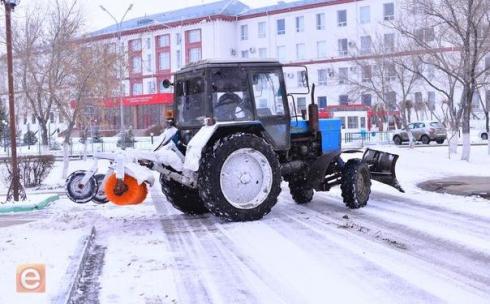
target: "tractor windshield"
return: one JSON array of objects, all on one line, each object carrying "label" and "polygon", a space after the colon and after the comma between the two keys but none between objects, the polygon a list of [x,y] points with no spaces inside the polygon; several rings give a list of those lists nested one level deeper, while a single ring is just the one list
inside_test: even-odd
[{"label": "tractor windshield", "polygon": [[191,79],[179,80],[176,84],[176,95],[177,115],[176,119],[178,124],[183,127],[187,127],[202,126],[205,114],[205,83],[202,77],[189,78]]}]

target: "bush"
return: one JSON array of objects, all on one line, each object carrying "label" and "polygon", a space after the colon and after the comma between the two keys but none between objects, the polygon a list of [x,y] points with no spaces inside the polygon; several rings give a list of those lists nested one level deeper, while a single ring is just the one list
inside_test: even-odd
[{"label": "bush", "polygon": [[24,138],[23,140],[25,145],[34,145],[36,144],[38,140],[35,133],[34,132],[29,130],[25,133]]},{"label": "bush", "polygon": [[[55,158],[53,155],[38,155],[34,156],[22,156],[18,158],[18,165],[21,181],[25,188],[39,186],[43,181],[49,174],[54,166]],[[10,185],[12,174],[11,162],[10,158],[5,158],[1,160],[5,164],[7,176],[4,176],[5,181]]]}]

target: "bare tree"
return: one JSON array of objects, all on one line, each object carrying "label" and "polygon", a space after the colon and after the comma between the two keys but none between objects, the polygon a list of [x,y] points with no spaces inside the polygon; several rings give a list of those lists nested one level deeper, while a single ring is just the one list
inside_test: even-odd
[{"label": "bare tree", "polygon": [[[413,106],[413,102],[409,98],[417,84],[419,79],[418,75],[415,71],[420,72],[419,60],[412,56],[398,53],[390,46],[385,45],[381,38],[377,37],[374,41],[371,41],[369,49],[359,50],[352,56],[355,58],[356,70],[361,72],[355,77],[349,77],[347,81],[350,87],[350,91],[356,95],[369,93],[377,97],[378,102],[381,102],[388,111],[398,110],[400,113],[401,122],[408,135],[409,139],[410,147],[413,147],[414,142],[412,133],[408,126]],[[408,65],[412,69],[406,69]]]},{"label": "bare tree", "polygon": [[[439,75],[435,80],[424,78],[427,84],[446,97],[451,128],[450,153],[456,153],[457,147],[454,139],[459,132],[459,127],[462,126],[463,136],[463,148],[462,159],[469,161],[471,148],[470,141],[470,123],[473,97],[477,88],[477,81],[486,70],[480,66],[489,49],[490,19],[490,0],[410,0],[402,10],[404,18],[394,23],[393,27],[399,31],[403,37],[414,44],[419,51],[418,57],[422,62],[433,65]],[[455,98],[456,86],[462,86],[462,95],[459,103]]]}]

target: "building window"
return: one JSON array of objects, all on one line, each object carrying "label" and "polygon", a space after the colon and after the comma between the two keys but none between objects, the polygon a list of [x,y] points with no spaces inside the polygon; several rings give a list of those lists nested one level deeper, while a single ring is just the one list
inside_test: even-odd
[{"label": "building window", "polygon": [[394,63],[388,63],[385,65],[385,69],[386,77],[389,81],[395,81],[397,77],[397,72],[396,67]]},{"label": "building window", "polygon": [[338,52],[339,56],[344,56],[348,55],[348,39],[344,39],[346,38],[342,39],[339,39],[338,42]]},{"label": "building window", "polygon": [[152,54],[147,54],[146,65],[146,71],[148,72],[152,72],[152,68],[153,64],[152,59]]},{"label": "building window", "polygon": [[389,111],[392,111],[396,109],[396,101],[397,103],[396,96],[396,92],[389,92],[384,95],[385,103],[387,106]]},{"label": "building window", "polygon": [[162,52],[160,53],[159,54],[159,69],[160,71],[169,70],[171,69],[170,64],[170,53],[168,52]]},{"label": "building window", "polygon": [[339,68],[339,73],[338,78],[339,84],[346,84],[348,79],[348,68],[344,67],[343,68]]},{"label": "building window", "polygon": [[345,10],[341,10],[337,11],[337,22],[339,27],[343,27],[347,26],[347,11]]},{"label": "building window", "polygon": [[327,46],[326,41],[318,41],[317,44],[317,57],[320,58],[326,58],[327,56]]},{"label": "building window", "polygon": [[394,52],[395,48],[395,34],[393,33],[388,33],[384,34],[384,48],[386,52]]},{"label": "building window", "polygon": [[361,101],[363,105],[370,106],[372,105],[372,95],[370,94],[365,94],[361,95]]},{"label": "building window", "polygon": [[166,34],[168,35],[162,35],[158,37],[158,41],[159,47],[160,48],[170,47],[170,35]]},{"label": "building window", "polygon": [[[428,108],[430,111],[434,111],[435,109],[435,93],[434,91],[430,91],[428,92],[427,93],[427,104]],[[489,104],[488,96],[487,94],[486,99],[487,97],[486,101],[487,109],[490,109],[488,106]],[[488,94],[488,91],[487,93]]]},{"label": "building window", "polygon": [[130,70],[134,73],[141,73],[142,71],[142,61],[141,57],[133,57],[132,60],[132,70]]},{"label": "building window", "polygon": [[366,117],[360,117],[360,127],[361,129],[365,129],[366,127]]},{"label": "building window", "polygon": [[299,32],[304,32],[304,16],[299,16],[297,17],[296,18],[296,32],[301,33]]},{"label": "building window", "polygon": [[362,82],[369,82],[372,78],[372,69],[371,65],[363,65],[361,68],[361,77]]},{"label": "building window", "polygon": [[299,60],[304,60],[306,57],[306,47],[304,43],[299,43],[301,44],[296,44],[296,58]]},{"label": "building window", "polygon": [[422,28],[415,30],[415,36],[418,41],[423,42],[427,42],[425,43],[431,42],[435,40],[435,35],[434,28],[432,27],[430,28]]},{"label": "building window", "polygon": [[146,83],[147,85],[147,90],[148,94],[152,94],[155,93],[155,83],[154,81],[150,81]]},{"label": "building window", "polygon": [[249,51],[247,50],[245,50],[241,52],[241,57],[244,58],[249,58]]},{"label": "building window", "polygon": [[143,91],[143,87],[142,83],[133,83],[132,88],[132,95],[142,95]]},{"label": "building window", "polygon": [[363,24],[369,24],[371,21],[370,7],[368,6],[363,6],[361,7],[360,8],[360,12],[359,10],[360,16],[360,23]]},{"label": "building window", "polygon": [[349,100],[349,96],[347,95],[339,95],[339,104],[342,105],[348,105]]},{"label": "building window", "polygon": [[327,97],[325,96],[319,96],[317,99],[317,100],[319,107],[319,108],[324,109],[327,107]]},{"label": "building window", "polygon": [[64,117],[62,113],[59,113],[59,115],[58,120],[60,124],[64,123]]},{"label": "building window", "polygon": [[180,68],[182,65],[182,54],[181,50],[177,50],[176,53],[176,62],[177,68]]},{"label": "building window", "polygon": [[371,36],[367,35],[368,36],[361,36],[360,40],[361,42],[360,52],[362,56],[363,55],[370,54],[372,50],[372,41]]},{"label": "building window", "polygon": [[298,71],[297,74],[297,86],[300,87],[305,87],[307,86],[306,77],[306,71]]},{"label": "building window", "polygon": [[319,13],[321,14],[316,14],[316,29],[319,30],[325,30],[326,26],[326,18],[324,13]]},{"label": "building window", "polygon": [[50,111],[49,116],[50,123],[55,123],[55,117],[53,112],[51,112]]},{"label": "building window", "polygon": [[319,69],[318,72],[318,85],[322,86],[326,86],[327,85],[328,71],[325,69]]},{"label": "building window", "polygon": [[383,4],[383,13],[384,19],[385,21],[389,21],[394,20],[395,11],[394,8],[394,3],[387,3]]},{"label": "building window", "polygon": [[176,43],[177,45],[181,45],[182,43],[182,37],[181,33],[176,33],[175,35]]},{"label": "building window", "polygon": [[350,129],[358,129],[359,127],[359,121],[358,116],[348,116],[347,121],[347,128]]},{"label": "building window", "polygon": [[241,40],[243,41],[248,40],[248,25],[241,25],[240,30],[241,36]]},{"label": "building window", "polygon": [[136,40],[131,40],[130,44],[131,50],[131,51],[135,52],[137,51],[141,51],[142,49],[141,43],[141,39],[134,39]]},{"label": "building window", "polygon": [[286,31],[285,19],[278,19],[277,22],[277,35],[283,35],[287,32]]},{"label": "building window", "polygon": [[189,50],[189,60],[191,63],[194,62],[200,61],[202,57],[202,52],[201,48],[192,48],[190,49]]},{"label": "building window", "polygon": [[267,48],[259,48],[258,50],[259,58],[263,59],[268,57],[267,52]]},{"label": "building window", "polygon": [[337,117],[341,120],[341,125],[343,130],[344,129],[346,128],[346,124],[345,117]]},{"label": "building window", "polygon": [[277,58],[281,61],[282,61],[286,60],[287,56],[287,51],[286,46],[278,46],[277,49]]},{"label": "building window", "polygon": [[149,50],[151,49],[151,38],[146,38],[146,49]]},{"label": "building window", "polygon": [[188,32],[188,42],[191,43],[196,43],[201,42],[201,30],[197,29],[199,30],[192,30]]},{"label": "building window", "polygon": [[258,25],[258,38],[265,38],[266,36],[266,22],[259,22]]},{"label": "building window", "polygon": [[306,111],[307,108],[306,103],[306,98],[304,97],[298,97],[297,100],[297,109],[300,114],[302,111]]}]

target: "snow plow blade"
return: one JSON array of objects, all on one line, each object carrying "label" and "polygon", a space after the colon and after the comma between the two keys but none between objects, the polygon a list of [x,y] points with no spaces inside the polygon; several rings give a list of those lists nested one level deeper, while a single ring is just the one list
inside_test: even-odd
[{"label": "snow plow blade", "polygon": [[370,171],[372,179],[385,184],[393,187],[403,193],[405,192],[399,183],[396,177],[395,167],[398,159],[399,155],[389,153],[370,149],[367,149],[363,156],[363,161],[368,164]]}]

